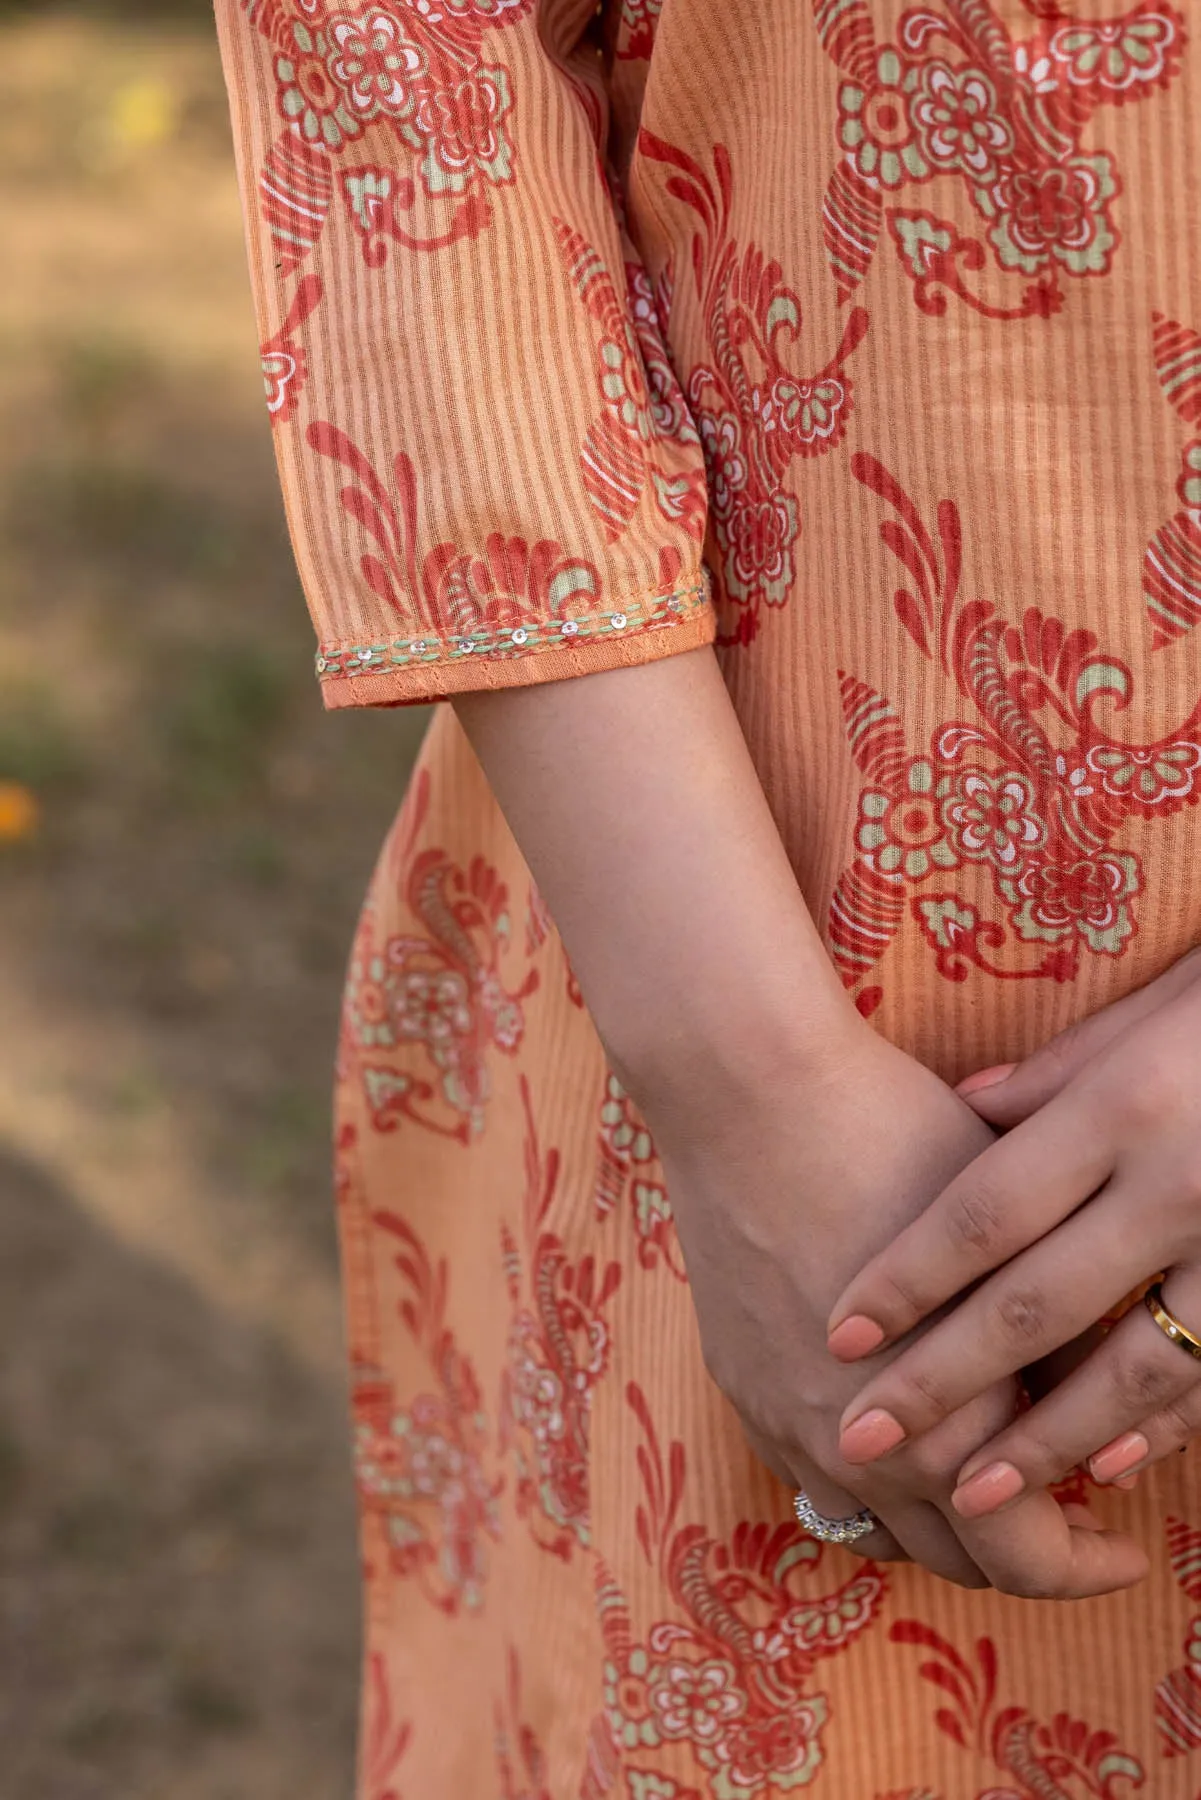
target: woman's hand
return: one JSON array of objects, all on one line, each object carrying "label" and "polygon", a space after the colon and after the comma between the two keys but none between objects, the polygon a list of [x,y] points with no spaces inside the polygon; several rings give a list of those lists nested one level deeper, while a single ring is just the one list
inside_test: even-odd
[{"label": "woman's hand", "polygon": [[[945,1319],[867,1384],[844,1417],[840,1449],[852,1464],[874,1462],[888,1443],[918,1439],[998,1379],[1071,1341],[1152,1275],[1166,1269],[1165,1304],[1201,1335],[1201,958],[1191,955],[1150,986],[1085,1022],[1012,1071],[989,1071],[962,1084],[976,1110],[1009,1133],[953,1181],[926,1212],[852,1281],[831,1314],[830,1348],[847,1362],[899,1341],[919,1322],[996,1269]],[[1187,1441],[1201,1426],[1201,1364],[1160,1330],[1145,1307],[1135,1306],[1063,1383],[965,1462],[953,1503],[961,1516],[978,1518],[1090,1461],[1100,1479],[1124,1475]]]},{"label": "woman's hand", "polygon": [[973,1587],[990,1582],[1010,1593],[1067,1597],[1108,1591],[1139,1579],[1147,1567],[1141,1551],[1124,1537],[1098,1532],[1086,1515],[1035,1492],[997,1521],[966,1522],[949,1505],[955,1474],[965,1457],[1015,1415],[1016,1382],[1002,1378],[922,1440],[871,1469],[854,1468],[838,1453],[838,1422],[863,1373],[841,1368],[824,1347],[824,1324],[831,1297],[869,1250],[891,1240],[947,1180],[993,1142],[992,1134],[942,1082],[850,1016],[845,1028],[835,1023],[818,1051],[747,1090],[657,1094],[655,1080],[643,1081],[640,1097],[663,1158],[710,1373],[735,1407],[756,1452],[789,1485],[804,1487],[821,1512],[840,1517],[868,1504],[887,1528],[861,1540],[855,1549],[878,1560],[905,1554],[948,1579]]},{"label": "woman's hand", "polygon": [[896,1534],[863,1539],[861,1549],[886,1555],[901,1547],[955,1580],[992,1583],[1014,1594],[1086,1594],[1131,1584],[1146,1568],[1138,1547],[1038,1493],[998,1521],[964,1522],[949,1505],[955,1469],[1012,1414],[1015,1384],[999,1381],[963,1415],[848,1491],[835,1445],[838,1416],[864,1377],[840,1368],[824,1348],[824,1319],[837,1290],[993,1138],[991,1130],[940,1081],[876,1037],[850,1005],[807,911],[711,649],[571,681],[461,696],[455,705],[555,920],[613,1068],[647,1115],[665,1161],[709,1363],[737,1404],[754,1446],[783,1478],[811,1489],[815,1506],[834,1515],[870,1503]]}]

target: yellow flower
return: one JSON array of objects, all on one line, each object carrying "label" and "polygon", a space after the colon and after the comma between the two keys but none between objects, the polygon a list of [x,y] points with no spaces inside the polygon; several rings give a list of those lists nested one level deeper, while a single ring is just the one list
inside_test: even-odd
[{"label": "yellow flower", "polygon": [[18,842],[33,836],[39,823],[40,811],[35,795],[23,784],[11,781],[0,781],[0,844]]},{"label": "yellow flower", "polygon": [[178,99],[169,85],[155,78],[144,78],[132,82],[119,89],[112,99],[107,124],[111,140],[120,148],[133,151],[156,147],[174,135],[178,119]]}]

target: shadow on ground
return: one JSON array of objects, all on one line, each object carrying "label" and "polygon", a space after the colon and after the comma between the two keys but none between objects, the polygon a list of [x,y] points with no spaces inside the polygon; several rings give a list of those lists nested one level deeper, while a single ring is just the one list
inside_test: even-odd
[{"label": "shadow on ground", "polygon": [[186,1283],[99,1231],[71,1196],[34,1168],[0,1153],[0,1199],[5,1231],[5,1353],[0,1363],[0,1735],[5,1745],[5,1793],[82,1800],[169,1793],[173,1800],[277,1800],[349,1793],[356,1633],[352,1607],[322,1602],[353,1587],[350,1481],[331,1447],[346,1430],[341,1389],[303,1370],[270,1338],[204,1305]]}]

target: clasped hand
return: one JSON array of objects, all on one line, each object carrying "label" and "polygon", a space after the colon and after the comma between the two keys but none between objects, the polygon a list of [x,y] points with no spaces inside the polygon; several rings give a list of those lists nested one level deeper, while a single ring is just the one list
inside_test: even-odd
[{"label": "clasped hand", "polygon": [[[1001,1381],[1070,1344],[1156,1274],[1164,1274],[1163,1302],[1187,1327],[1201,1335],[1201,955],[1192,953],[1156,981],[1070,1030],[1020,1065],[969,1077],[959,1091],[981,1118],[1004,1133],[957,1174],[929,1206],[851,1280],[829,1315],[829,1350],[869,1375],[840,1420],[839,1453],[851,1466],[884,1468]],[[1125,1477],[1182,1446],[1201,1428],[1201,1364],[1159,1328],[1145,1305],[1133,1305],[1059,1384],[972,1452],[959,1469],[951,1504],[961,1520],[1001,1524],[1081,1464],[1100,1482]],[[1139,1578],[1128,1540],[1110,1535],[1095,1555],[1111,1588]],[[951,1302],[955,1306],[906,1345],[907,1336]]]},{"label": "clasped hand", "polygon": [[[1084,1596],[1131,1584],[1146,1571],[1140,1546],[1033,1483],[1000,1514],[968,1517],[951,1504],[958,1473],[986,1445],[1002,1439],[1019,1412],[1018,1369],[1029,1360],[1029,1345],[975,1381],[936,1418],[912,1414],[904,1374],[912,1349],[892,1341],[868,1363],[843,1367],[826,1349],[826,1322],[837,1295],[872,1256],[902,1252],[934,1197],[1003,1148],[992,1128],[934,1074],[879,1037],[854,1014],[852,1026],[835,1014],[798,1063],[778,1054],[755,1062],[740,1039],[725,1065],[736,1081],[733,1099],[718,1081],[699,1096],[692,1081],[663,1091],[645,1083],[640,1097],[663,1158],[709,1372],[735,1408],[753,1449],[789,1486],[806,1488],[819,1512],[838,1517],[868,1505],[882,1525],[855,1548],[876,1560],[906,1555],[945,1579],[1026,1596]],[[887,1407],[886,1390],[911,1425],[906,1442],[872,1463],[839,1447],[840,1419]],[[898,1298],[878,1260],[848,1292]],[[888,1309],[881,1325],[894,1335],[910,1330]],[[961,1281],[952,1273],[941,1299],[956,1294]],[[932,1345],[944,1326],[926,1325]]]}]

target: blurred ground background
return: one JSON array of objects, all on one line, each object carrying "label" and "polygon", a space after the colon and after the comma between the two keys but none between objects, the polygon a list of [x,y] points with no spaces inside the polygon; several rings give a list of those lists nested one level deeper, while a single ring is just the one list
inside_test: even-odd
[{"label": "blurred ground background", "polygon": [[249,304],[223,94],[207,0],[17,5],[0,0],[0,1269],[0,1790],[9,1800],[335,1800],[349,1793],[357,1670],[357,1594],[327,1147],[329,1069],[343,959],[368,870],[401,791],[422,719],[413,713],[323,716],[311,676],[312,641],[282,527]]}]

